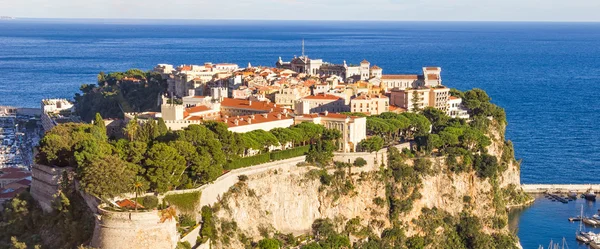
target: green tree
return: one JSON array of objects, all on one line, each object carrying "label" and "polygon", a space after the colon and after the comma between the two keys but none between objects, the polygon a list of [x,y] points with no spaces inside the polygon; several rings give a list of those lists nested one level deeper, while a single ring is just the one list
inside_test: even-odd
[{"label": "green tree", "polygon": [[133,118],[135,119],[130,120],[126,126],[123,130],[127,138],[131,141],[132,141],[136,140],[137,136],[139,133],[141,129],[141,128],[137,120],[137,118]]},{"label": "green tree", "polygon": [[155,143],[147,153],[145,162],[146,172],[146,176],[151,184],[151,188],[161,193],[177,188],[181,182],[182,176],[186,167],[186,163],[185,158],[178,154],[178,152],[175,148],[163,143]]},{"label": "green tree", "polygon": [[411,101],[413,105],[412,107],[412,111],[415,113],[417,113],[421,111],[421,108],[419,103],[421,102],[420,99],[419,95],[420,95],[418,91],[414,90],[416,91],[413,91],[412,97]]},{"label": "green tree", "polygon": [[360,142],[359,141],[358,147],[362,149],[360,150],[366,151],[370,153],[379,151],[383,148],[384,142],[382,138],[378,136],[372,136],[370,137],[365,139]]},{"label": "green tree", "polygon": [[359,157],[354,160],[353,165],[357,167],[362,167],[366,165],[367,163],[367,162],[364,158],[360,157]]},{"label": "green tree", "polygon": [[85,192],[98,197],[114,197],[120,194],[130,192],[132,189],[135,173],[126,163],[116,156],[109,155],[104,157],[99,160],[95,160],[88,165],[82,168],[80,173],[78,174],[82,188]]},{"label": "green tree", "polygon": [[106,134],[106,128],[105,123],[100,113],[96,113],[95,118],[93,123],[96,128],[97,126],[97,128],[101,133]]},{"label": "green tree", "polygon": [[281,245],[279,240],[272,238],[266,238],[259,241],[258,246],[261,249],[279,249]]},{"label": "green tree", "polygon": [[162,117],[157,119],[157,125],[158,131],[160,136],[163,136],[167,134],[168,130],[168,129],[163,118]]}]

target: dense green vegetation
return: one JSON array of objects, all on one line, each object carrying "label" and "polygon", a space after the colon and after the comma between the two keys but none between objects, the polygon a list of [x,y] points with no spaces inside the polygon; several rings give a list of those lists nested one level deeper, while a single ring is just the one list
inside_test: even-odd
[{"label": "dense green vegetation", "polygon": [[190,193],[174,194],[170,194],[165,196],[164,200],[168,203],[175,206],[181,213],[191,214],[195,212],[197,206],[200,201],[201,192],[192,192]]},{"label": "dense green vegetation", "polygon": [[[192,188],[215,180],[227,170],[308,154],[309,160],[324,164],[330,163],[340,133],[312,123],[302,123],[289,128],[275,129],[269,132],[258,130],[242,134],[230,132],[223,123],[209,122],[203,125],[192,125],[181,131],[167,131],[162,120],[149,120],[142,124],[134,119],[123,130],[125,139],[114,140],[107,138],[101,116],[97,115],[95,124],[65,124],[57,126],[47,133],[40,143],[39,152],[36,159],[38,163],[60,167],[71,167],[76,169],[76,176],[86,192],[99,197],[112,197],[124,192],[144,192],[148,190],[161,193],[171,190]],[[287,150],[268,152],[272,146],[297,146]],[[249,151],[259,152],[257,156],[245,157]]]},{"label": "dense green vegetation", "polygon": [[75,99],[75,105],[77,114],[85,121],[90,122],[98,112],[105,118],[123,118],[123,112],[132,112],[155,111],[159,105],[160,95],[165,92],[167,88],[166,79],[162,79],[160,74],[152,72],[144,72],[138,69],[131,69],[125,72],[117,72],[106,74],[102,71],[98,76],[97,85],[89,84],[84,84],[80,88],[83,94],[76,94]]},{"label": "dense green vegetation", "polygon": [[[26,192],[3,204],[4,209],[0,215],[0,248],[39,248],[41,245],[44,248],[76,248],[80,245],[87,243],[93,232],[94,226],[94,217],[82,198],[74,191],[72,187],[66,187],[59,195],[54,204],[55,210],[50,213],[44,213],[33,198]],[[71,186],[68,182],[64,186]]]},{"label": "dense green vegetation", "polygon": [[[424,245],[439,245],[434,248],[445,248],[449,249],[462,248],[482,248],[508,248],[516,248],[517,237],[512,234],[497,233],[489,234],[483,232],[483,224],[480,218],[476,217],[464,212],[457,216],[453,216],[446,212],[435,208],[431,209],[423,208],[421,216],[413,221],[421,230],[425,232]],[[443,234],[441,237],[437,232],[439,227],[443,229]]]}]

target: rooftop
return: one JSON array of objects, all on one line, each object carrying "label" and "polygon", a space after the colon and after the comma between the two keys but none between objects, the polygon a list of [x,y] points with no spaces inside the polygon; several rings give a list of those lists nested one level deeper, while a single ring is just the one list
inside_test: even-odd
[{"label": "rooftop", "polygon": [[397,79],[414,80],[418,80],[418,75],[382,75],[381,79]]},{"label": "rooftop", "polygon": [[333,95],[325,94],[316,94],[318,95],[313,95],[304,97],[303,99],[314,100],[337,100],[342,99],[341,97]]},{"label": "rooftop", "polygon": [[221,107],[247,109],[266,111],[277,110],[279,107],[272,103],[264,101],[252,101],[240,99],[224,98],[222,102],[221,103]]}]

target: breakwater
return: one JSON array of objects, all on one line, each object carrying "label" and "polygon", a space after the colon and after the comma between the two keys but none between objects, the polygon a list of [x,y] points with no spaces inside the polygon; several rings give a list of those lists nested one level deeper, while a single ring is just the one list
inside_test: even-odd
[{"label": "breakwater", "polygon": [[596,192],[600,192],[600,184],[522,184],[523,190],[527,193],[534,193],[557,192],[565,192],[572,191],[580,193],[586,192],[589,190]]}]

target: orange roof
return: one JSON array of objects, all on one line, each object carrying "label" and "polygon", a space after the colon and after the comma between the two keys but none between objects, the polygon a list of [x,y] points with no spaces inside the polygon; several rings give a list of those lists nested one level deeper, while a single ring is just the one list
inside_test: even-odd
[{"label": "orange roof", "polygon": [[324,113],[319,113],[305,114],[300,117],[307,118],[312,118],[323,117],[339,119],[343,119],[350,118],[352,119],[357,118],[361,118],[357,116],[351,116],[344,114],[337,113],[333,113],[327,112],[328,113],[322,112]]},{"label": "orange roof", "polygon": [[382,69],[376,65],[372,66],[374,67],[371,67],[371,69],[377,70]]},{"label": "orange roof", "polygon": [[418,75],[382,75],[382,79],[401,79],[412,80],[416,80],[418,79]]},{"label": "orange roof", "polygon": [[427,75],[429,80],[439,80],[439,76],[436,74],[429,74]]},{"label": "orange roof", "polygon": [[140,204],[135,202],[128,199],[125,199],[123,200],[115,202],[119,205],[119,207],[123,208],[127,208],[134,209],[136,207],[136,203],[138,208],[145,208]]},{"label": "orange roof", "polygon": [[365,58],[361,63],[362,64],[369,63]]},{"label": "orange roof", "polygon": [[324,94],[319,94],[317,95],[313,95],[304,97],[303,99],[307,99],[324,100],[338,100],[343,98],[334,95]]},{"label": "orange roof", "polygon": [[201,105],[193,107],[187,108],[184,110],[189,113],[193,113],[205,111],[211,110],[212,109],[207,106]]},{"label": "orange roof", "polygon": [[453,96],[449,96],[450,101],[451,100],[460,99],[460,98]]},{"label": "orange roof", "polygon": [[441,68],[437,67],[426,67],[426,70],[438,70]]},{"label": "orange roof", "polygon": [[192,70],[191,66],[182,66],[178,69],[181,71],[190,71]]},{"label": "orange roof", "polygon": [[288,114],[287,116],[281,112],[271,112],[269,113],[260,114],[231,117],[226,118],[222,116],[221,118],[214,120],[216,121],[223,122],[229,127],[234,127],[247,125],[263,123],[276,121],[290,119],[294,118]]},{"label": "orange roof", "polygon": [[264,101],[252,101],[240,99],[224,98],[222,102],[221,103],[221,107],[235,108],[244,109],[249,109],[265,111],[276,110],[281,109],[275,105],[275,104]]}]

